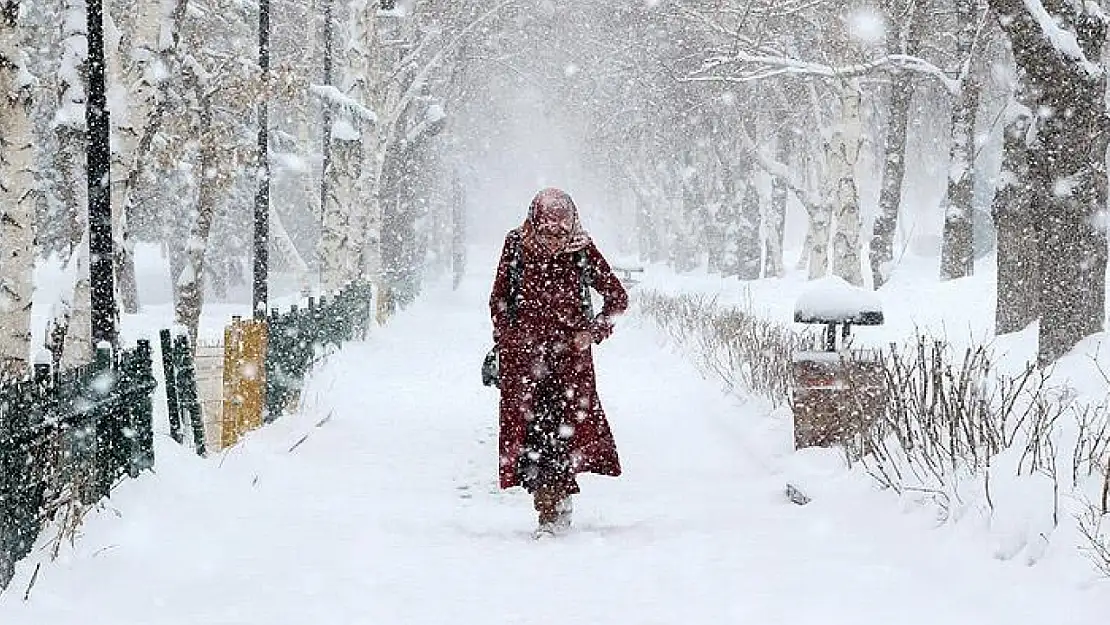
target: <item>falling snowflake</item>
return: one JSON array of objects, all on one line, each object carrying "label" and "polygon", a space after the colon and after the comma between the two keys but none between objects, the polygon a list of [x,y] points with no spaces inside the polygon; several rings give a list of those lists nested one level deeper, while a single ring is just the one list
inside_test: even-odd
[{"label": "falling snowflake", "polygon": [[870,7],[862,7],[849,15],[849,30],[851,37],[860,43],[867,45],[875,45],[881,43],[886,34],[886,27],[882,13]]}]

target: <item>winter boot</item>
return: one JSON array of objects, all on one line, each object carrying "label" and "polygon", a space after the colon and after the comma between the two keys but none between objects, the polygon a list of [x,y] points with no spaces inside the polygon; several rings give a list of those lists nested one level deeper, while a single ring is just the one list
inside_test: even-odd
[{"label": "winter boot", "polygon": [[556,532],[564,532],[569,530],[572,524],[573,502],[571,495],[566,495],[556,504],[555,509],[556,514],[553,525]]},{"label": "winter boot", "polygon": [[542,534],[553,534],[559,517],[558,507],[560,500],[556,493],[547,488],[540,488],[535,491],[533,495],[534,499],[534,507],[538,514],[538,524],[536,532],[537,537]]}]

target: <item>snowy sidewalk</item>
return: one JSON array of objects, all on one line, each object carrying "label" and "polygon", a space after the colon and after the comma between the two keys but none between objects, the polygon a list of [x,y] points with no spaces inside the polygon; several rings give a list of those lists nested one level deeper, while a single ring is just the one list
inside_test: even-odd
[{"label": "snowy sidewalk", "polygon": [[[27,603],[21,601],[30,574],[26,567],[0,602],[0,622],[5,625],[334,624],[614,624],[625,625],[718,623],[820,625],[1083,624],[1101,622],[1110,611],[1110,591],[1074,589],[1054,580],[1049,571],[990,559],[983,547],[957,533],[930,530],[921,514],[899,512],[892,499],[850,480],[837,480],[829,454],[791,454],[789,426],[723,395],[715,384],[700,379],[689,363],[661,347],[656,334],[628,318],[598,351],[599,387],[622,457],[626,475],[617,480],[587,476],[576,504],[576,529],[565,537],[538,543],[528,538],[535,520],[526,494],[496,489],[496,392],[480,386],[478,368],[488,341],[484,284],[469,284],[466,293],[435,292],[367,341],[336,354],[312,379],[304,413],[259,431],[225,456],[202,461],[161,440],[158,474],[125,484],[110,501],[115,510],[97,514],[86,523],[83,537],[56,562],[44,564]],[[806,468],[814,476],[827,466],[824,489],[808,507],[792,506],[781,494],[787,478]]]}]

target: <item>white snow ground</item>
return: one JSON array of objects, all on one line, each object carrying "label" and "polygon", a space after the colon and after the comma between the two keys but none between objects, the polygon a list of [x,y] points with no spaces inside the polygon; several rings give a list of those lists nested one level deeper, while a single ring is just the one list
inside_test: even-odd
[{"label": "white snow ground", "polygon": [[[6,625],[125,624],[607,624],[633,625],[707,623],[856,625],[1079,624],[1102,622],[1110,610],[1110,589],[1100,582],[1081,586],[1045,567],[991,559],[978,534],[937,529],[923,510],[900,510],[897,500],[844,469],[834,452],[791,451],[789,422],[753,401],[744,403],[699,377],[690,362],[663,346],[656,332],[630,316],[597,352],[601,395],[612,422],[626,472],[622,479],[583,477],[573,533],[544,543],[529,539],[534,517],[526,494],[496,489],[495,392],[480,386],[478,369],[489,335],[484,274],[456,293],[439,288],[364,343],[347,345],[313,375],[301,412],[253,434],[241,446],[205,461],[159,436],[157,473],[123,483],[104,510],[90,515],[77,542],[42,567],[26,602],[22,600],[38,555],[25,562],[8,592],[0,596],[0,623]],[[781,492],[787,480],[802,483],[815,500],[804,508],[788,503]]]}]

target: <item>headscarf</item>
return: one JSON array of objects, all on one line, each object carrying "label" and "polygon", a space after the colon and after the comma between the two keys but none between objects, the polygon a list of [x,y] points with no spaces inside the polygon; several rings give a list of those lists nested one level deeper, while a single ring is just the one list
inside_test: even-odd
[{"label": "headscarf", "polygon": [[[531,250],[553,255],[576,252],[588,246],[591,241],[589,235],[583,228],[579,219],[577,208],[568,193],[556,188],[545,188],[536,194],[531,203],[526,220],[522,226],[523,244]],[[568,221],[572,224],[570,232],[560,249],[552,251],[540,244],[536,236],[536,230],[552,223],[564,223]]]}]

